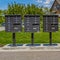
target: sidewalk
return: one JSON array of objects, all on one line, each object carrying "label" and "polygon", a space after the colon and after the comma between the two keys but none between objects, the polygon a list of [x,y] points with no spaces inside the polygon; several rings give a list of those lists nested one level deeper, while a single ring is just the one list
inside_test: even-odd
[{"label": "sidewalk", "polygon": [[60,51],[16,51],[18,50],[14,51],[10,50],[12,51],[0,51],[0,60],[60,60]]},{"label": "sidewalk", "polygon": [[[5,48],[7,47],[3,48],[0,48],[0,60],[60,60],[60,47],[37,47],[39,48],[35,47],[26,47],[22,46],[24,47],[9,47]],[[19,48],[19,49],[18,50],[18,48]]]}]

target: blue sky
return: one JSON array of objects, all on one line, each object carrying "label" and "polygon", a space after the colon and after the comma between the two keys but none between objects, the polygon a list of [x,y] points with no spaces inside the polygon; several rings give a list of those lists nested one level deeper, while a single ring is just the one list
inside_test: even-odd
[{"label": "blue sky", "polygon": [[27,4],[34,4],[39,6],[50,7],[52,6],[50,5],[52,5],[54,0],[4,0],[0,0],[0,9],[5,10],[3,9],[7,9],[8,3],[10,4],[14,2],[15,1],[16,3]]}]

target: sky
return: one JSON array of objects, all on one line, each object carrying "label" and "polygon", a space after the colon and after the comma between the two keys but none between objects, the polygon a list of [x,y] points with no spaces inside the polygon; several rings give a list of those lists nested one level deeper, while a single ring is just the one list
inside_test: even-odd
[{"label": "sky", "polygon": [[0,9],[5,10],[3,9],[7,9],[8,5],[8,2],[10,4],[16,2],[17,3],[24,4],[28,5],[26,4],[34,4],[38,6],[49,7],[51,7],[54,1],[55,0],[0,0]]}]

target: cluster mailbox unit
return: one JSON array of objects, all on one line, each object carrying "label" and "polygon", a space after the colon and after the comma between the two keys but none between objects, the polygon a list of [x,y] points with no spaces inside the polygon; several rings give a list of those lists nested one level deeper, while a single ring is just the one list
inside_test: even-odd
[{"label": "cluster mailbox unit", "polygon": [[22,30],[22,24],[21,15],[5,15],[5,28],[6,32],[12,32],[13,34],[13,46],[16,46],[15,33],[16,32],[21,32]]},{"label": "cluster mailbox unit", "polygon": [[[13,35],[13,46],[16,46],[15,33],[16,32],[21,32],[22,30],[22,22],[21,15],[5,15],[5,28],[6,32],[12,32],[13,33],[12,37]],[[24,18],[24,31],[27,32],[31,32],[31,43],[33,43],[29,45],[35,46],[34,43],[34,32],[39,32],[40,30],[40,16],[38,15],[32,15],[28,14],[30,15],[25,15]],[[50,44],[48,45],[52,45],[52,32],[54,32],[58,31],[58,15],[44,15],[43,18],[43,31],[45,32],[49,32],[50,40]]]},{"label": "cluster mailbox unit", "polygon": [[24,27],[25,32],[33,32],[31,33],[35,32],[39,32],[40,30],[40,16],[38,15],[25,15],[24,19],[24,23],[25,29]]},{"label": "cluster mailbox unit", "polygon": [[5,24],[6,28],[6,31],[9,32],[18,32],[22,31],[22,23],[21,16],[19,15],[5,15],[6,26]]},{"label": "cluster mailbox unit", "polygon": [[31,40],[32,44],[31,44],[33,47],[34,43],[33,45],[34,41],[34,32],[39,32],[40,30],[40,16],[38,15],[25,15],[24,18],[24,31],[27,32],[31,32]]},{"label": "cluster mailbox unit", "polygon": [[58,15],[44,15],[43,18],[43,31],[45,32],[49,32],[50,38],[50,44],[48,45],[54,45],[56,44],[52,44],[52,32],[54,32],[58,31]]}]

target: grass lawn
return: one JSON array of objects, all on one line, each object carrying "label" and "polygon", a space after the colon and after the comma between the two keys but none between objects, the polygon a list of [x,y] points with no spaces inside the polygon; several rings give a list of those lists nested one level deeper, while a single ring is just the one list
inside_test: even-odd
[{"label": "grass lawn", "polygon": [[[48,43],[49,41],[49,33],[47,32],[41,32],[37,33],[34,33],[34,42],[37,43]],[[19,33],[16,33],[16,43],[30,43],[31,41],[31,33],[23,32]],[[4,45],[7,44],[12,43],[12,33],[3,31],[1,31],[0,34],[0,45]],[[60,31],[56,32],[54,32],[52,33],[52,37],[53,43],[60,43]]]}]

